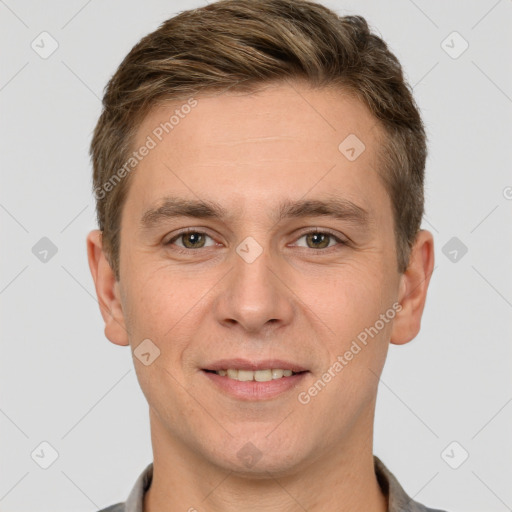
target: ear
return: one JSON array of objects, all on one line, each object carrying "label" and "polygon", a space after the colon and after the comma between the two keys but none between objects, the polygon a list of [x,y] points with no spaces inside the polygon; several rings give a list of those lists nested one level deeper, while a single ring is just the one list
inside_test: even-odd
[{"label": "ear", "polygon": [[412,248],[408,267],[401,277],[398,301],[402,307],[394,318],[390,342],[397,345],[404,344],[415,338],[420,329],[422,316],[426,300],[427,291],[434,265],[434,246],[432,234],[426,230],[419,230],[415,242]]},{"label": "ear", "polygon": [[102,316],[105,323],[105,336],[113,343],[119,345],[129,345],[128,333],[125,324],[119,290],[119,282],[116,281],[114,273],[103,251],[102,242],[102,231],[98,230],[92,230],[87,237],[87,250],[89,266],[95,285],[96,292]]}]

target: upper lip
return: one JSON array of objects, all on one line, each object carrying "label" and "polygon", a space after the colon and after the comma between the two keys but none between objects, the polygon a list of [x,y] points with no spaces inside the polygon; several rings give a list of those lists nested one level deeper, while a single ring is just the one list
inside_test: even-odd
[{"label": "upper lip", "polygon": [[307,371],[307,369],[296,363],[288,361],[276,359],[269,359],[257,361],[240,358],[235,358],[233,359],[226,359],[218,360],[209,364],[202,369],[207,370],[216,371],[229,369],[248,370],[255,371],[259,370],[274,369],[292,370],[294,372],[300,372]]}]

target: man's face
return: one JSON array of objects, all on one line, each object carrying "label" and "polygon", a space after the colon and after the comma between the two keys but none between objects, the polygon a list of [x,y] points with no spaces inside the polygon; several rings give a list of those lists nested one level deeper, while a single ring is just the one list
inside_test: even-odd
[{"label": "man's face", "polygon": [[[267,87],[256,94],[196,96],[197,104],[160,142],[153,131],[186,102],[177,102],[156,108],[140,125],[135,148],[145,145],[149,134],[157,144],[134,170],[121,221],[119,296],[128,338],[110,336],[115,343],[130,343],[132,350],[148,338],[161,354],[148,366],[134,356],[138,379],[149,404],[154,438],[226,469],[258,473],[287,471],[322,459],[336,447],[342,454],[370,442],[377,387],[393,326],[394,304],[400,297],[391,202],[382,183],[376,154],[381,134],[374,118],[358,100],[340,91],[315,90],[296,84]],[[145,213],[160,208],[168,197],[218,204],[226,215],[221,217],[165,216]],[[306,201],[331,201],[356,205],[339,217],[314,213],[278,216],[283,205]],[[261,370],[284,369],[306,370],[300,374],[264,382],[234,380],[211,370],[248,369],[251,363]],[[366,345],[357,336],[373,327]],[[266,380],[270,372],[261,371],[256,377]],[[252,378],[251,373],[241,372],[239,378]],[[384,313],[388,321],[378,321]],[[352,349],[353,358],[344,357]],[[365,210],[366,216],[353,214]]]}]

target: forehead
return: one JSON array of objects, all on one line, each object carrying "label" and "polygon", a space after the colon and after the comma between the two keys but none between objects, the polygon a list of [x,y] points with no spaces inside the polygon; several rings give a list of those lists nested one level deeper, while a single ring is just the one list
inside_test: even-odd
[{"label": "forehead", "polygon": [[204,94],[158,106],[147,115],[137,130],[134,147],[136,151],[145,145],[153,146],[138,163],[132,180],[127,201],[139,210],[156,205],[161,197],[180,194],[187,197],[221,200],[228,204],[231,199],[238,198],[247,206],[256,208],[284,196],[297,199],[309,193],[336,193],[370,211],[385,206],[386,196],[381,180],[377,151],[382,135],[378,122],[361,101],[340,89],[317,89],[297,84],[279,84],[265,87],[255,93]]},{"label": "forehead", "polygon": [[[265,145],[279,147],[283,144],[271,145],[272,141],[295,143],[302,145],[306,138],[311,143],[303,149],[307,150],[317,144],[329,149],[328,156],[338,157],[338,143],[351,133],[370,142],[379,130],[378,122],[363,103],[352,94],[340,88],[312,88],[307,84],[291,83],[267,85],[252,93],[233,92],[229,93],[210,93],[159,104],[146,115],[137,132],[135,145],[143,144],[147,136],[154,138],[158,145],[187,140],[195,146],[206,148],[214,146],[217,153],[222,150],[222,146],[245,145]],[[198,155],[182,146],[179,158]]]}]

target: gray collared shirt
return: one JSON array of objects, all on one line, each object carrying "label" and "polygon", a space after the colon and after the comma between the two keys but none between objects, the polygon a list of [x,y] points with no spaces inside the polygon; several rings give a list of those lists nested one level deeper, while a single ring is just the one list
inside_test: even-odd
[{"label": "gray collared shirt", "polygon": [[[429,508],[411,499],[406,493],[396,478],[386,467],[378,457],[374,455],[374,466],[378,481],[384,493],[388,498],[388,512],[446,512],[441,510]],[[139,476],[126,501],[121,503],[116,504],[101,510],[98,512],[143,512],[144,495],[151,483],[153,472],[153,463],[150,463]]]}]

